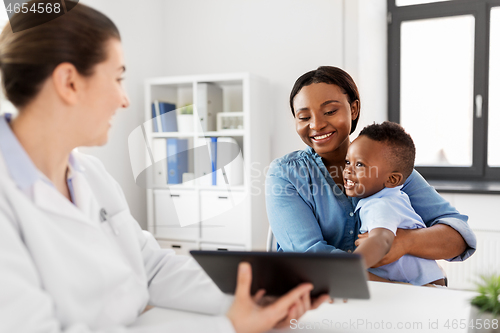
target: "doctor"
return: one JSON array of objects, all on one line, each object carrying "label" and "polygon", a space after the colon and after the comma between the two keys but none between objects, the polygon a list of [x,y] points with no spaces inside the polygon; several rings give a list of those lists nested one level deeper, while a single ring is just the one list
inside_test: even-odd
[{"label": "doctor", "polygon": [[[111,119],[118,109],[130,105],[121,83],[125,69],[119,33],[115,25],[104,15],[80,3],[67,14],[31,29],[13,33],[8,23],[0,37],[0,62],[2,82],[7,98],[18,108],[18,118],[0,117],[0,332],[235,332],[262,332],[277,326],[288,326],[291,319],[299,318],[308,309],[315,308],[328,298],[327,294],[312,302],[309,297],[311,284],[303,284],[268,306],[259,306],[262,293],[250,296],[251,269],[248,264],[240,265],[235,300],[222,294],[191,258],[174,255],[172,251],[160,249],[154,239],[148,239],[130,213],[122,190],[97,159],[74,151],[75,147],[101,145],[107,142]],[[162,326],[126,329],[143,311],[147,304],[216,315],[194,322],[171,322]],[[26,20],[35,19],[29,11]]]}]

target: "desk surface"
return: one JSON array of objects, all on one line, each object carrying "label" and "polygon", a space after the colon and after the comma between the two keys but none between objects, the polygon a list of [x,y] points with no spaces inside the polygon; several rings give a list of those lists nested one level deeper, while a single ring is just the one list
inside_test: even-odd
[{"label": "desk surface", "polygon": [[[292,322],[290,332],[300,331],[315,332],[341,332],[345,333],[356,332],[431,332],[435,333],[450,332],[467,332],[467,328],[460,328],[460,323],[468,323],[470,308],[469,302],[475,296],[473,292],[455,290],[444,288],[420,287],[408,285],[376,282],[368,282],[371,296],[370,300],[350,300],[346,303],[336,299],[334,304],[324,304],[314,311],[309,311],[296,323]],[[172,320],[192,320],[204,315],[166,309],[154,308],[141,316],[133,326],[138,326],[162,323]]]}]

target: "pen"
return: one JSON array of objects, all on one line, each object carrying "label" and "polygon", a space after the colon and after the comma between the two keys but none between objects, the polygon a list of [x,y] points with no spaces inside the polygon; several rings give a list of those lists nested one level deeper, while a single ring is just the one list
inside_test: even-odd
[{"label": "pen", "polygon": [[[108,220],[108,215],[105,209],[103,208],[101,208],[100,213],[100,218],[101,222],[109,221]],[[117,236],[119,234],[118,230],[114,227],[113,222],[112,224],[110,220],[108,223],[110,227]]]}]

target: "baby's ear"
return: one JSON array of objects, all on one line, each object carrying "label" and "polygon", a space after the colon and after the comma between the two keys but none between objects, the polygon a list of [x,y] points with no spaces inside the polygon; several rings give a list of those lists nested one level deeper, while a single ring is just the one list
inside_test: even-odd
[{"label": "baby's ear", "polygon": [[401,185],[403,182],[403,177],[402,173],[396,172],[392,172],[386,181],[385,186],[389,188],[392,188]]}]

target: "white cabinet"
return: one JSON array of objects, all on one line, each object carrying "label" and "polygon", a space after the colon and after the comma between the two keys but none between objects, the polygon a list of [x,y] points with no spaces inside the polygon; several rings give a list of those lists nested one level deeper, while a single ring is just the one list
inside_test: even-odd
[{"label": "white cabinet", "polygon": [[247,235],[250,235],[250,226],[247,222],[249,219],[248,200],[245,200],[245,193],[233,193],[213,191],[201,191],[200,196],[201,220],[201,241],[216,242],[220,242],[228,244],[247,244]]},{"label": "white cabinet", "polygon": [[199,237],[199,216],[198,197],[195,191],[189,190],[167,189],[155,189],[153,193],[154,203],[155,229],[151,230],[156,238],[164,239],[187,240],[197,241]]},{"label": "white cabinet", "polygon": [[213,243],[203,243],[203,241],[200,245],[201,250],[212,251],[246,251],[245,247],[236,245],[230,245],[221,243],[217,244]]},{"label": "white cabinet", "polygon": [[[147,186],[148,228],[164,247],[171,248],[181,253],[194,249],[249,250],[265,250],[268,222],[265,207],[265,168],[270,164],[269,137],[269,113],[268,88],[266,80],[247,73],[153,78],[145,81],[145,121],[138,135],[144,135],[144,182]],[[175,105],[177,115],[177,119],[189,109],[193,110],[193,123],[187,132],[160,132],[163,127],[160,118],[152,119],[152,104],[156,101],[165,102],[165,105]],[[170,155],[170,145],[182,139],[183,155]],[[183,161],[182,168],[172,171],[172,156]],[[176,178],[169,178],[169,174],[177,174]],[[224,124],[217,124],[218,119],[224,120]]]},{"label": "white cabinet", "polygon": [[158,239],[158,242],[161,248],[174,250],[177,254],[188,255],[189,255],[189,251],[198,249],[198,246],[196,242],[171,241],[168,240]]}]

